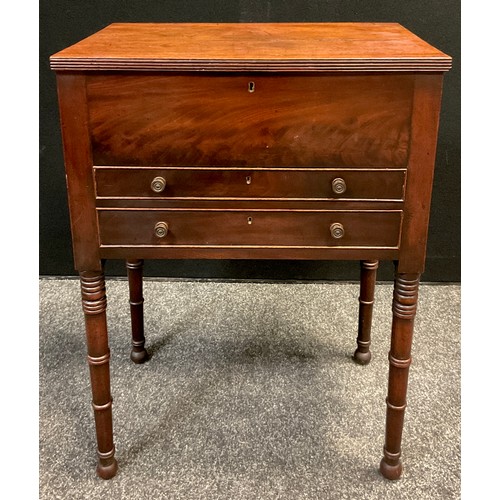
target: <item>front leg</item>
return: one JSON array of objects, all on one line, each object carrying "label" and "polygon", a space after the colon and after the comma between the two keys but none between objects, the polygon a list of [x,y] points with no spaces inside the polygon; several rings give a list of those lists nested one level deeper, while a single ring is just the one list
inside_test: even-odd
[{"label": "front leg", "polygon": [[82,271],[80,275],[82,302],[85,319],[88,354],[87,358],[89,366],[93,403],[99,462],[97,468],[97,474],[104,479],[111,479],[117,473],[117,463],[114,457],[115,450],[113,442],[112,413],[112,401],[110,387],[110,373],[109,366],[110,352],[108,344],[108,339],[106,319],[106,310],[107,306],[104,275],[101,271]]},{"label": "front leg", "polygon": [[408,380],[409,368],[411,361],[411,350],[414,322],[417,306],[418,290],[420,274],[405,274],[396,272],[393,300],[393,315],[391,345],[389,356],[389,377],[386,420],[386,431],[384,451],[384,455],[380,464],[380,473],[388,479],[394,480],[399,478],[402,472],[401,453],[401,445]]}]

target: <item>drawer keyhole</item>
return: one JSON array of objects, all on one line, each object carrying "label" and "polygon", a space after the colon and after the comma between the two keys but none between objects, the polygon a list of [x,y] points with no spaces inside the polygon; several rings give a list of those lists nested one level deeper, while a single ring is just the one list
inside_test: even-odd
[{"label": "drawer keyhole", "polygon": [[248,84],[248,90],[251,94],[252,93],[255,91],[255,83],[252,81],[251,80]]},{"label": "drawer keyhole", "polygon": [[252,223],[252,217],[248,217],[247,221],[250,226]]},{"label": "drawer keyhole", "polygon": [[247,185],[251,184],[252,179],[251,176],[246,176],[246,183]]}]

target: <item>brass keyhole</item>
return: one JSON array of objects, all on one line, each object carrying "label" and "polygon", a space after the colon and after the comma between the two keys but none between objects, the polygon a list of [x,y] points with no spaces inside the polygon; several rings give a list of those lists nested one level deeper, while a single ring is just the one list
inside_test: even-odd
[{"label": "brass keyhole", "polygon": [[252,224],[252,217],[248,217],[247,221],[249,225]]},{"label": "brass keyhole", "polygon": [[252,93],[255,91],[255,83],[252,81],[251,80],[248,84],[248,90],[251,94]]},{"label": "brass keyhole", "polygon": [[251,184],[252,179],[251,176],[246,176],[246,183],[247,185]]}]

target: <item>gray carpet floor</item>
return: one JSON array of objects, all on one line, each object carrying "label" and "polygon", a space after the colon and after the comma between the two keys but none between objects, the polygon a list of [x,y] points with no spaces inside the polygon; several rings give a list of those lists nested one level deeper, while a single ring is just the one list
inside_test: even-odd
[{"label": "gray carpet floor", "polygon": [[95,477],[96,454],[79,286],[77,280],[41,279],[40,288],[40,499],[349,499],[460,499],[460,287],[456,285],[422,285],[416,323],[403,446],[404,473],[400,481],[388,482],[377,473],[384,439],[392,285],[378,284],[373,322],[372,363],[360,367],[349,359],[355,347],[358,285],[342,283],[232,283],[146,280],[144,286],[147,345],[152,357],[148,363],[138,366],[129,361],[130,350],[127,282],[108,279],[108,315],[116,454],[119,464],[118,476],[107,482]]}]

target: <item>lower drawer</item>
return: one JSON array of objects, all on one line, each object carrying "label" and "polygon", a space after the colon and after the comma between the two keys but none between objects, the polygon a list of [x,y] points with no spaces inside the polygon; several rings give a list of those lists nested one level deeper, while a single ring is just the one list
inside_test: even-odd
[{"label": "lower drawer", "polygon": [[402,211],[321,211],[295,210],[284,211],[273,210],[171,210],[99,209],[98,214],[101,246],[132,246],[241,247],[350,247],[398,248]]}]

